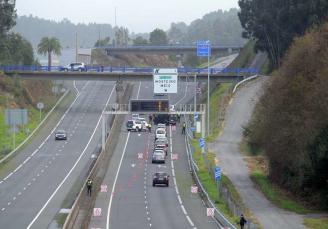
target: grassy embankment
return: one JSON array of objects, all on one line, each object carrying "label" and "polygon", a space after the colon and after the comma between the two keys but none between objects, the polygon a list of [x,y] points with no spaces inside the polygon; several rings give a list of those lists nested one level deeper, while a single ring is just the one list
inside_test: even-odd
[{"label": "grassy embankment", "polygon": [[[232,214],[224,199],[218,193],[218,189],[212,173],[208,170],[213,170],[215,163],[215,154],[209,151],[206,158],[202,154],[199,145],[199,137],[201,136],[196,135],[196,138],[192,141],[192,145],[195,150],[193,156],[199,168],[198,175],[204,187],[213,201],[215,202],[219,210],[233,223],[237,225],[239,217]],[[206,138],[208,142],[215,140],[220,134],[223,128],[224,122],[224,110],[230,99],[230,92],[233,85],[232,83],[222,83],[215,88],[211,94],[210,101],[210,119],[211,135]],[[253,42],[247,44],[235,61],[228,67],[243,67],[247,66],[255,55],[253,51]],[[243,207],[242,201],[238,193],[229,179],[229,178],[222,174],[221,184],[228,189],[235,203],[239,203],[239,205]],[[210,169],[206,167],[205,158],[208,161]]]},{"label": "grassy embankment", "polygon": [[56,102],[59,97],[56,97],[52,92],[52,82],[30,81],[22,81],[17,79],[13,79],[1,75],[0,84],[1,88],[0,95],[0,159],[2,158],[14,149],[13,138],[13,133],[10,126],[6,125],[5,116],[5,109],[10,108],[19,108],[28,110],[28,124],[26,125],[17,126],[17,131],[15,135],[15,145],[16,147],[26,139],[29,135],[40,123],[40,115],[39,111],[36,107],[36,102],[42,102],[45,104],[45,108],[41,114],[41,118],[44,118],[46,114]]}]

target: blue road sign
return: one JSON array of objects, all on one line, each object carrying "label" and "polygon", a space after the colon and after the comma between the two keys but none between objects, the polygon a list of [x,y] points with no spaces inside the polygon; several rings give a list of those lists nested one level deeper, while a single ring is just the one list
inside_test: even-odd
[{"label": "blue road sign", "polygon": [[202,149],[205,145],[205,142],[204,138],[200,138],[199,141],[200,146]]},{"label": "blue road sign", "polygon": [[194,118],[195,120],[198,119],[199,115],[197,111],[195,114],[194,112]]},{"label": "blue road sign", "polygon": [[191,131],[195,131],[195,127],[191,127]]},{"label": "blue road sign", "polygon": [[216,166],[215,169],[214,173],[215,171],[215,179],[216,181],[220,181],[221,179],[221,168],[218,166]]},{"label": "blue road sign", "polygon": [[200,57],[206,57],[211,56],[211,46],[210,41],[197,41],[197,56]]}]

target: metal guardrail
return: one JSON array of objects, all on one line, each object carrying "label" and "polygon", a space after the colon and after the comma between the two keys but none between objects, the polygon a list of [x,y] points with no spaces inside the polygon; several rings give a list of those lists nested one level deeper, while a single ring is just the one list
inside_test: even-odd
[{"label": "metal guardrail", "polygon": [[[88,72],[97,72],[102,73],[100,72],[119,73],[153,73],[154,67],[123,67],[101,66],[86,66],[85,71]],[[64,71],[64,66],[49,66],[27,65],[0,65],[0,70],[6,72],[24,71],[31,72],[57,72]],[[233,74],[258,74],[258,68],[210,68],[210,74],[226,73]],[[198,68],[184,67],[182,68],[178,68],[178,73],[197,74],[204,73],[208,73],[208,68]]]},{"label": "metal guardrail", "polygon": [[[196,163],[193,158],[193,156],[191,152],[191,140],[193,135],[190,129],[190,128],[186,128],[187,130],[186,138],[187,146],[187,151],[188,157],[190,161],[191,171],[199,188],[205,199],[206,203],[209,207],[214,208],[215,210],[214,218],[219,222],[226,228],[233,229],[237,229],[218,209],[211,199],[209,195],[206,191],[199,178],[197,172],[199,169]],[[189,122],[187,122],[187,127],[188,127]]]}]

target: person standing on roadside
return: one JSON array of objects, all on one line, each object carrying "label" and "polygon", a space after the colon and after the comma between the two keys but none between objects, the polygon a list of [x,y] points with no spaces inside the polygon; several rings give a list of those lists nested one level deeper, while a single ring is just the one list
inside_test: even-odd
[{"label": "person standing on roadside", "polygon": [[182,134],[185,134],[186,125],[185,121],[182,126]]},{"label": "person standing on roadside", "polygon": [[245,225],[247,222],[247,221],[243,215],[244,214],[241,214],[239,224],[240,224],[240,228],[243,229]]},{"label": "person standing on roadside", "polygon": [[148,124],[147,128],[148,126],[148,131],[151,132],[151,124],[149,122]]},{"label": "person standing on roadside", "polygon": [[92,187],[93,183],[91,179],[92,178],[88,178],[87,183],[86,181],[87,191],[88,196],[91,196],[92,191]]}]

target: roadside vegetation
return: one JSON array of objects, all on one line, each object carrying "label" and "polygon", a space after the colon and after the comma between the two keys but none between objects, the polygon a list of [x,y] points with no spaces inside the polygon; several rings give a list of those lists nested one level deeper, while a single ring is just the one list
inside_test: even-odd
[{"label": "roadside vegetation", "polygon": [[[267,159],[269,168],[267,175],[256,169],[252,175],[253,180],[257,183],[266,196],[279,206],[300,213],[307,213],[306,209],[327,210],[328,206],[328,128],[328,118],[327,75],[328,31],[328,23],[311,30],[303,37],[295,39],[284,60],[282,66],[274,75],[266,87],[265,91],[258,104],[252,120],[245,129],[244,133],[250,148],[264,152]],[[306,202],[306,205],[299,204]],[[275,189],[276,185],[280,189]]]},{"label": "roadside vegetation", "polygon": [[328,229],[328,217],[324,218],[306,218],[304,221],[305,226],[306,226],[310,229]]},{"label": "roadside vegetation", "polygon": [[[199,168],[198,175],[202,184],[206,190],[209,195],[211,199],[216,205],[216,206],[227,218],[231,222],[237,225],[239,217],[233,215],[223,197],[218,194],[218,188],[216,183],[214,179],[214,174],[210,173],[206,165],[204,157],[205,157],[201,152],[199,145],[199,138],[195,138],[197,139],[192,140],[192,147],[194,148],[193,157]],[[224,175],[222,175],[221,185],[229,186],[235,195],[235,198],[239,198],[237,192],[231,184],[230,180]],[[206,158],[213,166],[214,162],[214,154],[209,153]]]},{"label": "roadside vegetation", "polygon": [[[27,136],[33,131],[40,121],[39,111],[36,106],[37,103],[42,102],[45,106],[42,113],[42,117],[44,117],[46,112],[53,106],[60,95],[52,93],[52,87],[54,86],[51,81],[29,80],[25,81],[17,78],[10,78],[1,73],[0,74],[0,158],[2,158],[13,150],[13,131],[10,126],[6,125],[5,118],[5,109],[28,109],[28,124],[24,126],[17,126],[17,132],[15,135],[15,145],[17,146],[26,139]],[[0,24],[0,65],[27,65],[38,64],[34,57],[32,44],[19,34],[11,31],[16,22],[15,1],[2,1],[0,4],[0,13],[1,17]]]}]

